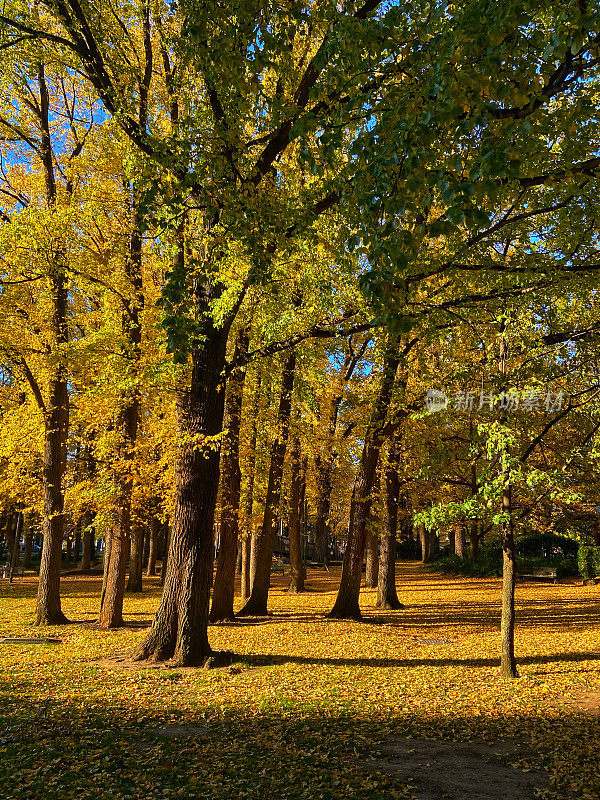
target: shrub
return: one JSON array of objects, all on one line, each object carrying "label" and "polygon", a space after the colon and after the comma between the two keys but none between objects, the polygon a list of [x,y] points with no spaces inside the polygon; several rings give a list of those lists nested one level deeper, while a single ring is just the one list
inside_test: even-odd
[{"label": "shrub", "polygon": [[578,563],[579,573],[583,580],[591,580],[600,576],[600,546],[580,546],[578,553]]},{"label": "shrub", "polygon": [[[502,548],[500,542],[498,540],[482,546],[478,560],[462,559],[456,555],[444,555],[428,566],[434,571],[440,571],[445,573],[478,577],[500,577],[502,573]],[[516,561],[518,571],[522,573],[529,573],[541,567],[556,567],[558,577],[571,577],[577,575],[577,562],[572,558],[565,558],[564,556],[536,557],[525,558],[517,556]]]}]

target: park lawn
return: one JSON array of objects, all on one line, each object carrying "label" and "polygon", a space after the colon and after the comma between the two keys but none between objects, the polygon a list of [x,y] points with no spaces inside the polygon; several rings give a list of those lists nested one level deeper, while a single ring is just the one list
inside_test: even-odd
[{"label": "park lawn", "polygon": [[102,659],[129,652],[145,633],[161,591],[153,578],[142,595],[126,597],[125,617],[133,626],[115,631],[100,631],[91,626],[98,609],[100,578],[66,578],[63,582],[63,610],[75,624],[42,631],[32,628],[36,583],[28,579],[0,583],[0,636],[57,635],[63,643],[51,645],[0,644],[1,717],[0,764],[2,793],[5,798],[243,798],[412,798],[410,783],[402,773],[385,775],[368,768],[369,759],[382,760],[381,747],[395,738],[407,736],[451,740],[519,740],[519,766],[549,772],[545,798],[600,797],[600,715],[576,707],[579,696],[600,697],[600,587],[584,587],[574,582],[557,584],[527,583],[519,584],[517,647],[521,677],[511,684],[502,680],[498,671],[500,582],[495,579],[456,578],[428,573],[412,562],[398,565],[399,595],[406,609],[383,613],[374,608],[376,591],[362,590],[361,603],[366,616],[363,623],[333,621],[323,617],[333,604],[340,571],[310,570],[306,595],[288,596],[285,576],[273,577],[270,618],[211,627],[212,646],[235,651],[242,659],[235,669],[124,669]]}]

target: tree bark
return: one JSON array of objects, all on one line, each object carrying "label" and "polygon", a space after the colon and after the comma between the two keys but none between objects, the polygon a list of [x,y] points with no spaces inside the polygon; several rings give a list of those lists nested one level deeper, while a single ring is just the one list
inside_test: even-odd
[{"label": "tree bark", "polygon": [[33,533],[31,516],[27,515],[24,522],[26,530],[25,531],[25,548],[23,564],[24,569],[31,569],[33,542]]},{"label": "tree bark", "polygon": [[129,577],[128,575],[127,591],[135,593],[142,592],[143,588],[143,555],[145,532],[144,526],[139,522],[134,525],[130,540]]},{"label": "tree bark", "polygon": [[275,439],[271,448],[271,455],[264,514],[260,534],[256,541],[255,572],[250,597],[238,615],[242,616],[257,615],[266,615],[272,562],[276,536],[275,524],[280,502],[283,470],[289,430],[296,357],[295,350],[291,349],[285,359],[283,367],[282,381],[277,420],[277,427]]},{"label": "tree bark", "polygon": [[157,517],[153,516],[150,521],[149,540],[149,547],[147,569],[146,573],[148,577],[152,577],[156,575],[156,566],[158,543],[158,538],[160,526],[160,523]]},{"label": "tree bark", "polygon": [[[208,280],[197,277],[194,289],[198,338],[192,346],[192,371],[189,390],[179,393],[177,401],[179,454],[177,462],[171,536],[163,595],[149,634],[133,657],[139,660],[147,659],[158,661],[173,659],[175,663],[187,666],[202,665],[212,655],[207,632],[213,565],[213,536],[215,509],[219,482],[219,452],[214,446],[215,438],[223,431],[224,395],[221,384],[221,376],[225,367],[227,336],[234,313],[221,328],[216,328],[211,312],[211,301],[220,295]],[[183,260],[183,248],[178,253]]]},{"label": "tree bark", "polygon": [[396,441],[394,438],[390,444],[388,460],[384,474],[385,494],[385,530],[381,539],[378,584],[377,607],[387,609],[399,609],[404,607],[399,600],[396,587],[396,545],[398,521],[398,511],[400,488],[398,474],[398,463],[399,455]]},{"label": "tree bark", "polygon": [[[43,464],[43,491],[44,497],[43,542],[39,577],[36,614],[36,625],[51,625],[64,624],[68,622],[61,609],[60,592],[60,579],[64,530],[64,503],[63,484],[67,461],[67,445],[69,414],[69,400],[66,365],[62,355],[49,365],[50,374],[48,400],[45,410],[45,434]],[[46,186],[46,199],[49,207],[54,206],[56,201],[56,189],[53,152],[50,131],[50,100],[45,78],[44,66],[40,65],[38,69],[38,82],[40,93],[38,113],[41,127],[40,150]],[[68,295],[65,271],[59,255],[50,272],[50,284],[52,299],[52,316],[51,329],[56,352],[61,353],[68,342],[68,322],[67,317]]]},{"label": "tree bark", "polygon": [[[110,557],[107,562],[105,589],[98,622],[101,628],[115,628],[123,625],[123,606],[127,561],[131,548],[131,521],[133,482],[133,467],[140,412],[139,389],[137,385],[137,376],[141,354],[141,313],[144,303],[142,276],[142,237],[143,215],[140,199],[134,196],[131,211],[131,228],[128,257],[125,264],[125,271],[133,292],[133,300],[125,299],[121,322],[123,340],[122,353],[124,362],[128,364],[133,386],[130,395],[124,398],[119,414],[118,427],[120,436],[115,473],[117,498],[113,513]],[[137,555],[137,549],[134,544],[133,552]],[[140,587],[131,591],[142,591]],[[137,579],[130,583],[137,585]]]},{"label": "tree bark", "polygon": [[376,588],[378,584],[379,562],[379,555],[378,551],[379,543],[379,539],[374,533],[367,533],[365,542],[366,546],[365,586],[368,588]]},{"label": "tree bark", "polygon": [[350,508],[350,518],[347,544],[343,559],[341,580],[335,604],[329,616],[333,618],[361,619],[359,599],[366,531],[366,524],[370,508],[370,497],[373,486],[380,450],[385,434],[384,427],[401,355],[396,341],[387,344],[379,387],[366,434],[361,460],[354,484]]},{"label": "tree bark", "polygon": [[467,552],[466,531],[464,522],[453,525],[455,544],[455,554],[462,559],[466,558]]},{"label": "tree bark", "polygon": [[81,570],[87,572],[91,569],[92,553],[94,548],[95,536],[93,525],[93,512],[86,512],[84,521],[83,540],[83,550],[82,555]]},{"label": "tree bark", "polygon": [[303,502],[300,442],[298,437],[294,436],[292,440],[291,461],[290,506],[289,533],[290,561],[290,576],[289,593],[296,594],[305,591],[305,570],[302,553],[302,524]]},{"label": "tree bark", "polygon": [[[213,596],[210,617],[212,622],[234,619],[234,595],[239,519],[241,476],[239,461],[239,443],[245,376],[245,369],[240,369],[230,376],[227,397],[225,428],[227,432],[222,442],[221,455],[221,487],[220,543],[213,589]],[[241,328],[237,337],[234,352],[234,362],[247,354],[249,345],[249,331],[245,328]]]},{"label": "tree bark", "polygon": [[245,604],[250,596],[255,570],[255,539],[253,518],[256,454],[257,432],[257,423],[260,405],[260,395],[262,372],[258,368],[256,376],[256,383],[251,413],[251,432],[248,450],[247,471],[247,488],[245,504],[244,525],[244,534],[242,542],[242,562],[241,595],[242,604]]},{"label": "tree bark", "polygon": [[[514,645],[515,631],[515,588],[516,578],[514,522],[512,518],[512,489],[510,479],[510,467],[506,466],[503,470],[504,484],[502,494],[502,509],[504,517],[501,529],[503,556],[502,609],[501,620],[501,673],[505,678],[514,679],[518,677]],[[501,336],[499,358],[500,389],[506,392],[507,384],[507,374],[508,344],[505,335],[505,320],[503,317],[500,329]]]}]

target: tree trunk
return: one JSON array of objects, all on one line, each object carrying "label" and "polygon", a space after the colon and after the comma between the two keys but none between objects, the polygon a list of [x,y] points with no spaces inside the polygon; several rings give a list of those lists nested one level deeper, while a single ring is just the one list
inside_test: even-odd
[{"label": "tree trunk", "polygon": [[93,515],[91,512],[87,512],[84,522],[83,539],[83,550],[82,555],[81,570],[87,572],[91,569],[92,553],[94,548],[95,536],[93,525]]},{"label": "tree trunk", "polygon": [[242,554],[241,587],[240,590],[242,603],[245,603],[249,598],[251,589],[250,578],[250,565],[251,533],[247,531],[245,537],[241,540]]},{"label": "tree trunk", "polygon": [[258,368],[251,413],[251,432],[248,450],[247,473],[247,487],[244,518],[244,534],[242,542],[242,567],[241,590],[241,600],[243,605],[249,599],[254,578],[256,564],[255,559],[256,554],[253,518],[255,471],[257,435],[257,426],[260,404],[260,393],[262,377],[262,372]]},{"label": "tree trunk", "polygon": [[458,523],[453,526],[455,543],[455,554],[462,559],[466,558],[467,554],[466,529],[464,523]]},{"label": "tree trunk", "polygon": [[[239,461],[239,442],[245,375],[245,369],[239,369],[229,379],[227,398],[225,427],[227,431],[222,443],[221,456],[221,487],[220,543],[213,589],[213,596],[210,617],[212,622],[234,619],[234,592],[239,519],[241,476]],[[238,333],[234,353],[234,361],[245,357],[248,352],[249,342],[249,331],[242,327]]]},{"label": "tree trunk", "polygon": [[[512,518],[512,489],[510,479],[510,467],[506,466],[503,471],[502,509],[504,517],[501,529],[503,556],[502,609],[501,620],[501,673],[505,678],[513,679],[518,677],[514,645],[515,629],[515,590],[516,576],[514,522]],[[500,328],[501,337],[499,357],[500,390],[506,392],[507,384],[507,371],[508,345],[505,335],[505,319],[503,317]]]},{"label": "tree trunk", "polygon": [[[131,547],[131,510],[133,486],[133,466],[140,413],[139,390],[137,380],[141,350],[142,329],[140,316],[144,305],[142,274],[142,237],[143,215],[140,199],[134,196],[131,209],[131,228],[128,257],[125,263],[125,270],[133,292],[133,300],[125,299],[121,322],[123,341],[122,352],[124,363],[128,365],[132,386],[129,396],[125,396],[119,414],[118,427],[120,436],[115,473],[117,500],[113,510],[112,545],[106,576],[106,587],[98,624],[104,628],[115,628],[123,625],[122,614],[127,560]],[[137,550],[134,545],[133,550],[137,557]]]},{"label": "tree trunk", "polygon": [[[48,402],[44,408],[45,432],[42,478],[44,499],[43,542],[38,587],[36,618],[36,625],[55,625],[69,622],[61,610],[60,591],[60,579],[64,530],[64,504],[63,483],[67,462],[67,445],[69,414],[69,401],[66,366],[63,355],[49,363],[49,383]],[[41,130],[40,151],[45,180],[47,206],[53,207],[56,200],[56,189],[52,143],[50,132],[50,100],[45,77],[44,67],[40,64],[38,68],[38,83],[40,92],[38,112]],[[55,262],[52,266],[49,278],[52,297],[52,316],[51,329],[55,350],[59,355],[68,342],[68,322],[67,317],[68,295],[65,268],[59,252]]]},{"label": "tree trunk", "polygon": [[143,588],[143,582],[142,578],[143,572],[143,554],[145,533],[144,526],[138,522],[134,527],[130,539],[129,575],[126,589],[130,592],[137,593],[142,592]]},{"label": "tree trunk", "polygon": [[366,531],[366,524],[370,508],[370,497],[373,486],[381,446],[384,439],[384,426],[400,360],[400,355],[397,342],[391,341],[386,348],[379,388],[366,434],[359,468],[355,479],[350,509],[350,518],[347,544],[343,559],[341,580],[335,604],[329,616],[333,618],[361,619],[359,599]]},{"label": "tree trunk", "polygon": [[151,534],[150,529],[150,525],[146,525],[148,526],[144,526],[144,537],[143,541],[142,562],[142,572],[147,569],[149,561],[150,542]]},{"label": "tree trunk", "polygon": [[[514,525],[511,519],[502,525],[503,571],[502,598],[501,633],[501,671],[504,676],[511,679],[518,677],[514,645],[515,623],[515,580],[516,579]],[[505,514],[511,515],[511,490],[509,484],[502,493],[502,506]]]},{"label": "tree trunk", "polygon": [[30,516],[29,513],[24,521],[25,527],[25,548],[23,564],[24,569],[31,569],[33,542],[33,535],[31,514]]},{"label": "tree trunk", "polygon": [[425,525],[421,524],[419,527],[419,537],[421,544],[422,554],[421,561],[425,564],[431,563],[435,558],[439,550],[439,541],[437,535],[434,530],[427,529]]},{"label": "tree trunk", "polygon": [[302,496],[302,478],[300,446],[299,438],[295,435],[292,441],[291,464],[289,538],[290,558],[290,578],[289,593],[296,594],[305,591],[305,571],[302,553],[302,507],[303,503]]},{"label": "tree trunk", "polygon": [[79,562],[81,547],[81,523],[82,522],[78,521],[73,545],[73,558],[75,565]]},{"label": "tree trunk", "polygon": [[14,573],[18,570],[20,554],[20,543],[22,532],[24,517],[22,512],[16,512],[15,532],[15,536],[11,559],[9,577],[9,582],[12,583]]},{"label": "tree trunk", "polygon": [[[63,482],[67,462],[68,406],[69,402],[66,371],[65,366],[60,362],[52,366],[51,373],[49,398],[46,410],[43,467],[44,514],[43,523],[43,542],[39,578],[36,615],[36,625],[57,625],[69,622],[61,610],[60,591],[60,576],[62,564],[62,550],[64,534],[64,505]],[[68,340],[67,317],[67,292],[65,276],[62,270],[57,270],[52,278],[53,304],[52,330],[58,347],[64,346]]]},{"label": "tree trunk", "polygon": [[152,577],[156,575],[156,564],[160,523],[157,517],[153,516],[150,521],[149,540],[149,547],[147,569],[146,573],[148,577]]},{"label": "tree trunk", "polygon": [[[219,452],[214,446],[215,438],[223,431],[224,395],[221,383],[226,357],[227,335],[231,322],[216,329],[209,304],[219,295],[208,281],[197,278],[194,290],[198,338],[192,348],[192,371],[189,390],[179,393],[177,400],[179,451],[176,469],[173,515],[171,521],[171,536],[163,595],[149,634],[136,653],[134,658],[161,661],[173,658],[175,663],[187,666],[202,665],[212,655],[207,632],[213,565],[213,538],[215,509],[219,483]],[[177,248],[182,261],[178,268],[183,269],[184,248]]]},{"label": "tree trunk", "polygon": [[398,519],[398,510],[400,489],[398,475],[398,464],[399,454],[395,438],[390,445],[388,460],[384,474],[385,494],[385,530],[381,539],[378,584],[377,607],[387,609],[398,609],[404,608],[397,595],[395,570],[396,560],[396,546]]},{"label": "tree trunk", "polygon": [[379,552],[378,554],[379,541],[378,537],[372,533],[367,533],[365,542],[366,546],[365,586],[368,588],[376,588],[378,584],[379,560]]},{"label": "tree trunk", "polygon": [[284,362],[275,440],[271,448],[270,466],[262,527],[256,542],[255,554],[255,571],[250,598],[238,614],[242,616],[255,615],[266,615],[272,562],[276,536],[275,524],[280,502],[283,471],[289,429],[296,358],[295,350],[291,349]]},{"label": "tree trunk", "polygon": [[165,549],[161,565],[160,583],[163,588],[165,584],[168,561],[169,550],[171,541],[171,529],[170,524],[166,527],[165,540]]}]

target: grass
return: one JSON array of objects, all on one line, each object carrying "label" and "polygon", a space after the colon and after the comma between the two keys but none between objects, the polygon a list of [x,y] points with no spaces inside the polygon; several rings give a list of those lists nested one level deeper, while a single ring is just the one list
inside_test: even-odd
[{"label": "grass", "polygon": [[[519,585],[517,649],[522,676],[512,684],[501,680],[498,669],[500,581],[435,575],[412,563],[401,563],[398,576],[399,594],[407,608],[393,613],[374,610],[375,591],[363,590],[364,623],[332,621],[324,616],[333,603],[339,574],[310,571],[306,595],[287,596],[285,576],[273,577],[271,618],[211,627],[213,647],[234,650],[241,656],[240,672],[175,669],[118,670],[98,659],[130,651],[143,635],[161,594],[156,580],[149,581],[143,595],[126,597],[125,616],[134,625],[117,631],[100,631],[90,626],[97,613],[101,580],[94,578],[64,578],[62,607],[74,624],[47,631],[63,639],[60,645],[0,645],[0,772],[4,798],[12,798],[228,798],[412,798],[407,777],[381,774],[364,768],[369,758],[381,758],[380,747],[396,735],[452,740],[520,738],[528,741],[522,764],[550,772],[547,798],[600,797],[600,780],[597,767],[600,716],[567,708],[562,701],[581,692],[600,692],[599,589],[570,583]],[[20,579],[13,584],[0,583],[0,636],[31,636],[36,583]],[[159,728],[172,724],[193,726],[193,735],[163,739]]]}]

